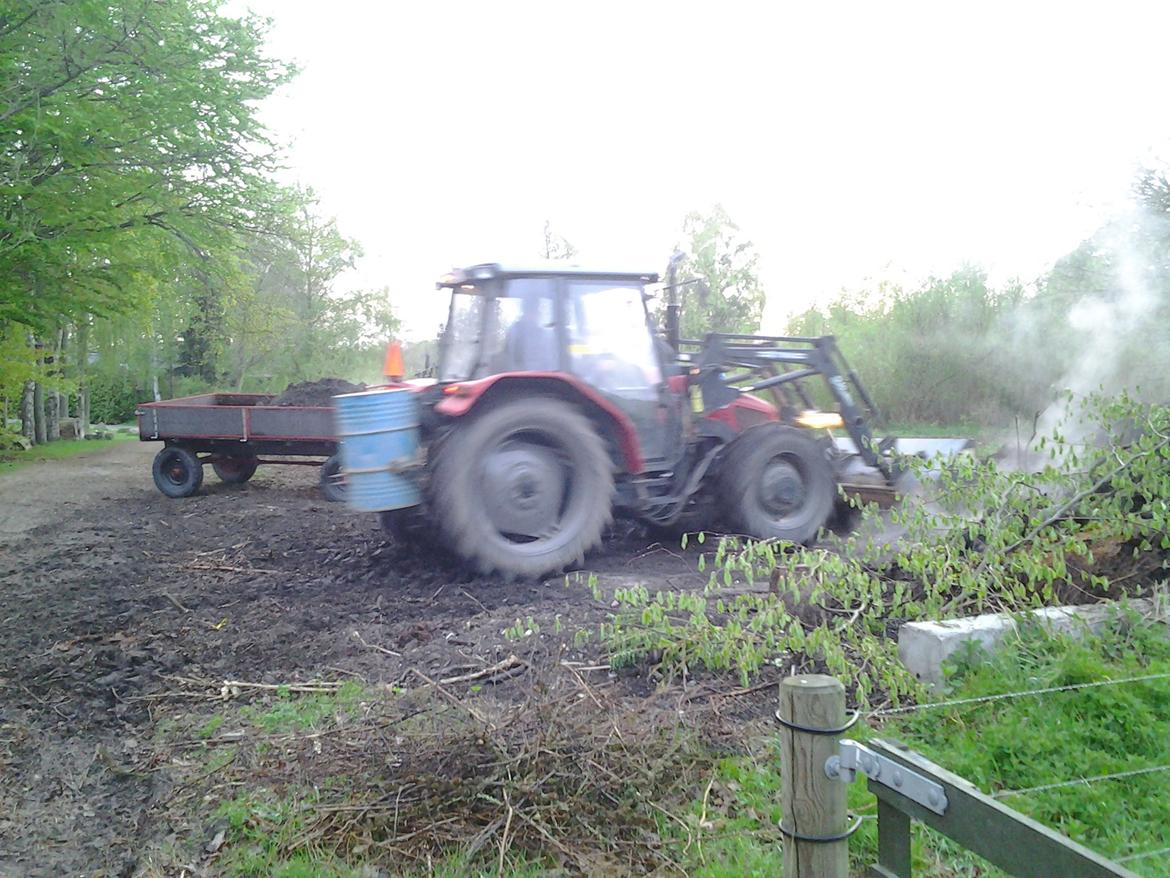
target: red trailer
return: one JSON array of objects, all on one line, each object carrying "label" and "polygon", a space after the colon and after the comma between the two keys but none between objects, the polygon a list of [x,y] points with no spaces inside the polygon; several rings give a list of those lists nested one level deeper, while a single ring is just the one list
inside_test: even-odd
[{"label": "red trailer", "polygon": [[168,497],[179,498],[194,495],[202,485],[204,465],[210,464],[218,477],[228,483],[245,483],[261,464],[309,465],[321,467],[321,488],[327,500],[338,501],[345,497],[331,406],[271,405],[272,395],[238,393],[212,393],[139,405],[136,411],[140,441],[161,441],[165,444],[154,460],[153,475],[156,486]]}]

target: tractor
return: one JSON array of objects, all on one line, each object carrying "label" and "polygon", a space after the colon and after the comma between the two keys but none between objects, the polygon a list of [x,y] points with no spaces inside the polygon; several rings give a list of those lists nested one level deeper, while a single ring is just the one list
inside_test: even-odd
[{"label": "tractor", "polygon": [[[350,504],[379,514],[390,533],[435,539],[483,573],[532,578],[582,564],[615,516],[632,517],[662,529],[681,524],[760,539],[807,543],[815,539],[846,491],[871,499],[891,498],[895,475],[887,443],[876,443],[867,424],[875,406],[832,339],[710,333],[701,341],[679,338],[678,284],[668,275],[664,330],[656,329],[648,304],[660,279],[655,272],[596,271],[558,264],[522,268],[493,263],[477,265],[443,275],[436,286],[451,293],[435,378],[402,382],[400,365],[387,388],[353,396],[409,394],[409,415],[366,416],[348,438],[343,422],[347,397],[336,398]],[[376,452],[373,465],[357,461],[357,437],[409,434],[411,452]],[[362,492],[360,479],[389,478],[408,491]],[[820,410],[817,399],[835,403],[835,411]]]}]

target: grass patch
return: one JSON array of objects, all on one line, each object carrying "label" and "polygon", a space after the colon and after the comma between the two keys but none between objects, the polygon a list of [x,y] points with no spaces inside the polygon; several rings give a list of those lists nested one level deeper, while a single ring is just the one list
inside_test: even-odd
[{"label": "grass patch", "polygon": [[996,427],[970,422],[959,422],[942,424],[929,422],[901,422],[881,426],[874,431],[881,437],[890,436],[924,438],[959,438],[986,441],[1007,435],[1009,429],[1006,425]]},{"label": "grass patch", "polygon": [[224,724],[225,719],[222,714],[215,714],[204,723],[197,732],[198,739],[206,740],[214,736],[219,729]]},{"label": "grass patch", "polygon": [[137,435],[116,433],[112,439],[89,440],[62,440],[35,447],[29,450],[20,450],[0,453],[0,473],[9,472],[34,463],[68,458],[105,449],[117,443],[133,439],[137,440]]},{"label": "grass patch", "polygon": [[257,791],[225,802],[216,810],[216,817],[226,823],[225,831],[232,845],[220,865],[225,874],[245,878],[276,876],[283,878],[357,878],[359,873],[323,850],[315,848],[299,851],[291,856],[281,855],[282,848],[293,840],[304,828],[302,813],[304,801],[291,798],[280,799],[265,791]]},{"label": "grass patch", "polygon": [[259,726],[268,733],[312,730],[340,714],[353,715],[357,713],[361,702],[367,695],[358,681],[346,681],[335,693],[313,693],[297,696],[284,688],[276,690],[276,701],[266,704],[247,707],[242,712],[244,718]]},{"label": "grass patch", "polygon": [[[893,725],[887,731],[986,792],[1000,794],[1003,803],[1114,859],[1165,847],[1165,827],[1170,824],[1170,771],[1007,796],[1003,792],[1170,764],[1170,679],[1108,686],[962,707],[923,711]],[[1079,642],[1031,631],[990,660],[968,660],[954,674],[957,697],[970,697],[1170,672],[1170,644],[1164,627],[1120,616],[1106,634]],[[1165,875],[1170,857],[1134,859],[1126,865],[1140,875]],[[925,875],[951,875],[950,866],[924,858]]]}]

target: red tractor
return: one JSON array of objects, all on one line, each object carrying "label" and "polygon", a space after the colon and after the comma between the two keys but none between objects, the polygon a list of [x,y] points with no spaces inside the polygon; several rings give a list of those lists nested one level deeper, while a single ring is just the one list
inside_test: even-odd
[{"label": "red tractor", "polygon": [[[814,540],[840,500],[839,485],[892,495],[890,464],[870,434],[862,410],[872,413],[872,403],[831,339],[710,334],[700,342],[678,338],[678,305],[667,306],[665,333],[657,332],[646,304],[656,273],[594,271],[565,266],[527,268],[484,263],[443,276],[437,287],[451,290],[449,317],[442,337],[436,380],[411,383],[421,453],[378,464],[418,487],[414,495],[360,508],[381,510],[387,529],[400,534],[417,525],[483,572],[535,577],[582,563],[615,515],[634,517],[659,526],[676,525],[685,513],[702,528],[798,543]],[[838,411],[818,411],[808,378],[821,378]],[[853,441],[843,450],[828,431],[842,429]],[[346,463],[348,473],[371,472]]]}]

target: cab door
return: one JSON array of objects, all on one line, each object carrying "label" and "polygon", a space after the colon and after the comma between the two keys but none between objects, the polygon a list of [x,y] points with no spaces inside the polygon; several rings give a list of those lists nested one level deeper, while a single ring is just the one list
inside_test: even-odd
[{"label": "cab door", "polygon": [[634,425],[648,469],[659,469],[674,463],[682,453],[682,427],[679,413],[665,382],[653,335],[649,326],[640,285],[620,280],[568,278],[565,282],[565,322],[570,370],[624,411]]}]

